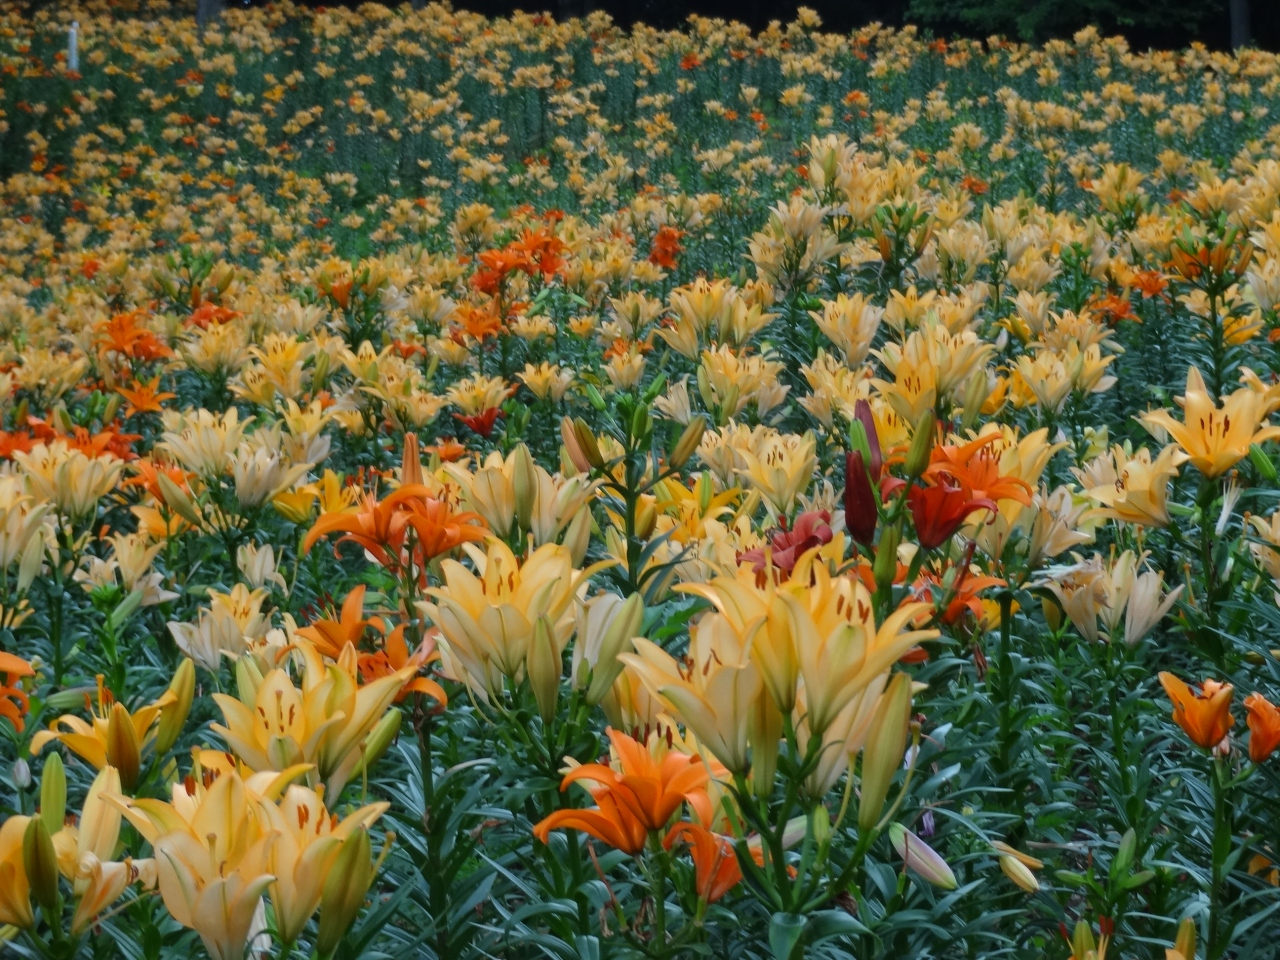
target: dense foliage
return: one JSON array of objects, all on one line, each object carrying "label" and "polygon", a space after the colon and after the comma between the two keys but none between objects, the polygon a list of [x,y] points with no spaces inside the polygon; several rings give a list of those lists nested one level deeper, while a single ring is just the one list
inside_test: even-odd
[{"label": "dense foliage", "polygon": [[681,32],[619,31],[602,14],[564,23],[368,5],[356,10],[235,10],[204,30],[159,6],[118,18],[104,8],[0,10],[0,852],[0,952],[27,957],[468,957],[1267,958],[1280,950],[1280,649],[1279,451],[1280,63],[1272,54],[1132,51],[1090,30],[1048,45],[922,42],[911,30],[824,34],[813,14],[762,33],[703,19]]}]

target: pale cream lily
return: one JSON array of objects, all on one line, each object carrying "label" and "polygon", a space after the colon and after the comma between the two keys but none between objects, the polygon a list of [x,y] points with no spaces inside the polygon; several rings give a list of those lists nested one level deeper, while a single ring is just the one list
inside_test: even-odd
[{"label": "pale cream lily", "polygon": [[507,545],[494,537],[483,552],[473,544],[463,545],[476,569],[474,574],[455,559],[445,559],[440,568],[445,585],[428,590],[436,602],[422,601],[419,605],[424,614],[442,630],[442,644],[464,681],[482,697],[500,691],[504,678],[520,679],[536,621],[547,618],[557,650],[563,652],[574,629],[573,602],[600,564],[581,570],[574,569],[571,551],[563,545],[547,544],[537,548],[521,563]]},{"label": "pale cream lily", "polygon": [[316,776],[325,782],[327,796],[336,798],[365,759],[365,739],[392,706],[403,685],[418,671],[415,664],[360,686],[354,648],[349,643],[336,663],[327,663],[309,642],[297,637],[298,651],[303,663],[302,688],[296,687],[286,671],[278,667],[261,676],[249,657],[239,661],[240,698],[214,693],[214,699],[224,715],[225,725],[210,726],[253,772],[283,771],[297,764],[314,764]]},{"label": "pale cream lily", "polygon": [[1218,477],[1247,455],[1250,446],[1280,436],[1280,427],[1266,424],[1268,400],[1265,394],[1245,387],[1234,392],[1219,405],[1209,394],[1199,370],[1194,366],[1189,368],[1184,396],[1178,399],[1183,408],[1183,421],[1176,420],[1165,410],[1154,411],[1139,418],[1146,427],[1165,430],[1187,455],[1188,460],[1206,477]]}]

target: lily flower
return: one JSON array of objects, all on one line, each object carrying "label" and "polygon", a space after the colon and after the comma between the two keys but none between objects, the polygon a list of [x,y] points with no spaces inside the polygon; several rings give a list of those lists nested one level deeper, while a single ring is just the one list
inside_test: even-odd
[{"label": "lily flower", "polygon": [[664,846],[670,851],[679,841],[687,844],[695,869],[695,889],[700,900],[708,904],[716,902],[741,881],[743,875],[730,839],[715,833],[699,824],[690,822],[682,822],[674,825],[668,832],[664,840]]},{"label": "lily flower", "polygon": [[1220,476],[1248,454],[1250,446],[1280,436],[1280,427],[1267,425],[1268,401],[1266,395],[1245,387],[1234,392],[1219,405],[1209,394],[1199,370],[1194,366],[1189,368],[1184,396],[1178,399],[1183,408],[1183,422],[1176,420],[1165,410],[1154,411],[1140,418],[1144,426],[1165,430],[1186,454],[1190,463],[1208,478]]},{"label": "lily flower", "polygon": [[1261,694],[1256,692],[1251,694],[1244,700],[1243,704],[1248,713],[1247,722],[1250,732],[1250,742],[1249,747],[1250,759],[1255,763],[1264,762],[1280,745],[1280,710]]},{"label": "lily flower", "polygon": [[1200,692],[1195,692],[1185,683],[1169,672],[1160,672],[1159,678],[1173,704],[1173,719],[1187,734],[1192,741],[1204,749],[1213,749],[1225,738],[1234,721],[1230,709],[1233,693],[1233,685],[1205,679]]},{"label": "lily flower", "polygon": [[172,690],[168,690],[155,701],[131,714],[105,687],[100,674],[97,678],[97,707],[88,722],[69,714],[56,718],[47,730],[37,732],[31,744],[32,755],[38,754],[49,742],[57,740],[98,770],[110,766],[118,770],[124,789],[132,790],[137,781],[143,755],[150,752],[158,732],[158,725],[165,712],[180,707],[180,700]]},{"label": "lily flower", "polygon": [[651,834],[664,830],[677,811],[687,802],[704,822],[710,822],[714,811],[705,788],[711,774],[698,757],[673,750],[667,751],[660,761],[656,760],[645,745],[622,733],[609,728],[608,733],[617,768],[596,763],[575,766],[564,776],[561,791],[581,780],[598,804],[596,809],[556,811],[535,825],[533,834],[545,843],[551,830],[566,827],[583,831],[627,853],[639,854]]}]

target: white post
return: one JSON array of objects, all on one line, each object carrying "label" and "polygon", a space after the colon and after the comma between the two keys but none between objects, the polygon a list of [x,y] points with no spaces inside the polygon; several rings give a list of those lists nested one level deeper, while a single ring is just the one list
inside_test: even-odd
[{"label": "white post", "polygon": [[79,25],[77,20],[70,25],[68,37],[67,70],[78,72],[79,68],[78,49],[78,39]]}]

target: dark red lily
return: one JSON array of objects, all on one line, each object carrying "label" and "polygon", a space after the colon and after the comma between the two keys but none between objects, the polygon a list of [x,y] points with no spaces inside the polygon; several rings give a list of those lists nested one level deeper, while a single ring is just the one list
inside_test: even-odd
[{"label": "dark red lily", "polygon": [[907,495],[920,547],[933,550],[948,541],[962,525],[971,513],[983,509],[996,513],[996,504],[988,498],[974,498],[970,489],[963,486],[955,486],[944,482],[934,486],[925,487],[913,486]]},{"label": "dark red lily", "polygon": [[877,502],[861,451],[846,452],[846,483],[844,495],[845,520],[846,528],[855,541],[869,547],[873,542],[878,520]]}]

